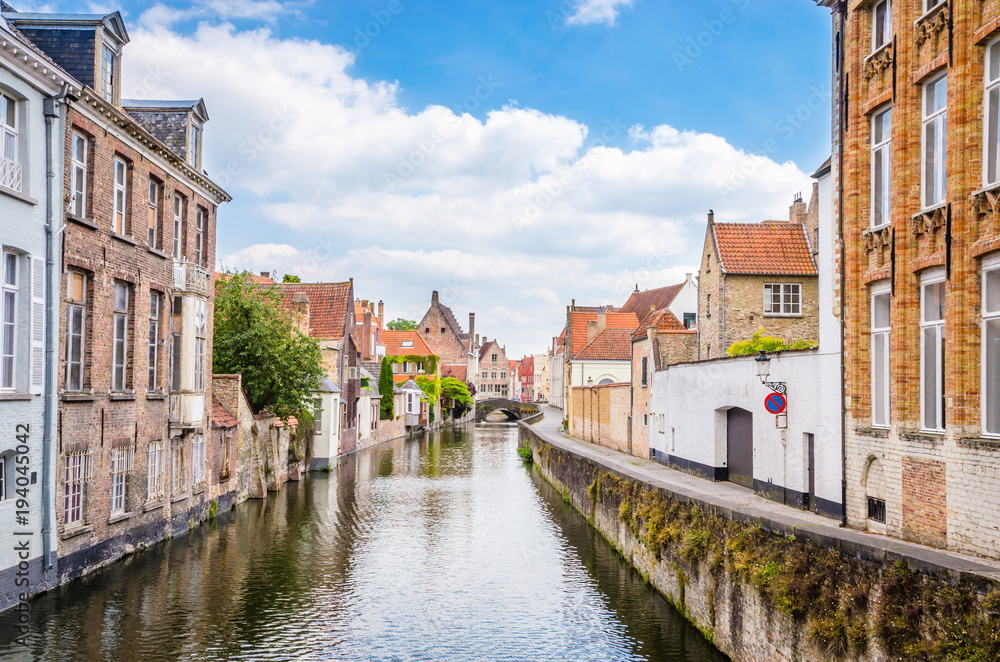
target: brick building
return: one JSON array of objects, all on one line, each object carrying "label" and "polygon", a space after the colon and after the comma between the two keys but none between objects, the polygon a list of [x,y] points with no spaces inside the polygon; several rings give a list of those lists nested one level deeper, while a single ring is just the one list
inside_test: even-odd
[{"label": "brick building", "polygon": [[442,376],[452,376],[470,384],[477,393],[482,391],[479,381],[479,363],[480,349],[479,338],[475,332],[475,313],[469,313],[469,329],[467,333],[461,328],[452,310],[440,302],[439,293],[434,291],[429,309],[418,324],[417,330],[432,352],[440,358]]},{"label": "brick building", "polygon": [[521,401],[528,402],[534,402],[536,393],[535,382],[536,373],[535,366],[535,356],[524,356],[518,363],[518,380],[519,384],[518,393],[518,397]]},{"label": "brick building", "polygon": [[804,202],[798,199],[792,207],[789,222],[767,221],[760,223],[716,223],[712,211],[708,216],[708,224],[699,277],[699,309],[698,320],[700,358],[705,360],[722,357],[733,343],[748,339],[759,329],[790,342],[797,340],[818,341],[819,279],[812,246],[814,231],[805,224],[809,216]]},{"label": "brick building", "polygon": [[971,554],[1000,558],[1000,485],[1000,338],[996,287],[1000,282],[1000,156],[995,132],[1000,121],[1000,6],[996,2],[950,1],[846,3],[818,0],[819,5],[833,9],[834,55],[835,122],[833,170],[841,190],[837,208],[844,239],[844,304],[846,308],[846,476],[848,525]]},{"label": "brick building", "polygon": [[363,362],[380,362],[385,355],[385,346],[382,340],[382,335],[384,327],[384,303],[379,301],[376,308],[375,302],[361,299],[355,301],[356,336],[361,349]]},{"label": "brick building", "polygon": [[59,326],[62,333],[57,380],[60,390],[55,490],[60,579],[77,576],[142,544],[156,542],[203,516],[214,499],[226,507],[236,496],[236,483],[218,462],[230,450],[217,447],[211,431],[211,359],[216,207],[231,198],[204,174],[201,167],[201,131],[207,118],[203,102],[156,103],[169,110],[160,115],[130,111],[120,94],[121,61],[128,38],[120,15],[5,14],[6,19],[85,86],[66,111],[63,136],[64,166],[63,188],[64,220]]},{"label": "brick building", "polygon": [[495,340],[490,341],[484,338],[478,354],[479,376],[479,389],[477,395],[477,399],[504,398],[513,398],[515,394],[511,390],[511,362],[506,356],[504,347]]}]

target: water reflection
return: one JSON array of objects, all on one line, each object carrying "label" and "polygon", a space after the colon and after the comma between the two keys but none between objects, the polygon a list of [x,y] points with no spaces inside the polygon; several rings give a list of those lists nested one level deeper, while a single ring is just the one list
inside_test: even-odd
[{"label": "water reflection", "polygon": [[0,618],[0,655],[3,659],[90,660],[660,660],[706,662],[724,659],[601,540],[552,488],[522,465],[516,453],[516,429],[508,425],[487,425],[442,431],[417,441],[397,441],[348,457],[334,474],[316,474],[265,501],[247,502],[208,525],[53,592],[33,603],[31,648],[25,651],[12,641],[13,617]]}]

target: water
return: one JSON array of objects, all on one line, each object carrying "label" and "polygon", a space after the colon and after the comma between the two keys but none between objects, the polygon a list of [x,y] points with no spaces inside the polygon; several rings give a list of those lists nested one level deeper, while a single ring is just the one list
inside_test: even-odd
[{"label": "water", "polygon": [[536,472],[525,469],[516,453],[517,429],[509,425],[484,425],[440,432],[422,440],[392,442],[354,455],[334,474],[318,474],[263,501],[249,501],[210,524],[47,594],[33,603],[30,651],[12,642],[13,618],[0,616],[0,659],[91,660],[524,660],[717,662],[725,659],[658,594],[637,575]]}]

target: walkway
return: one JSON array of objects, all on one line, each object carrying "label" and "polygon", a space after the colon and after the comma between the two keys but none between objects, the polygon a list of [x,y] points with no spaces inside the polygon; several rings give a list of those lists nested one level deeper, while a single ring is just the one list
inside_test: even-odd
[{"label": "walkway", "polygon": [[542,420],[529,426],[537,435],[558,448],[601,465],[614,472],[701,504],[713,506],[735,520],[759,522],[766,529],[812,540],[824,546],[874,559],[905,559],[911,569],[938,572],[942,570],[960,574],[966,573],[1000,582],[1000,563],[971,556],[944,551],[875,534],[842,528],[837,521],[771,501],[747,489],[728,482],[711,482],[670,468],[653,461],[635,457],[574,438],[561,431],[562,411],[545,405],[541,409],[545,415]]}]

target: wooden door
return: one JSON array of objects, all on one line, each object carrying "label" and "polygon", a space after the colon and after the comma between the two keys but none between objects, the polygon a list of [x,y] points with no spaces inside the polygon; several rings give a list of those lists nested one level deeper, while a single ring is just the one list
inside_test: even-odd
[{"label": "wooden door", "polygon": [[753,489],[753,416],[751,412],[736,407],[727,411],[727,434],[728,468],[729,481]]}]

